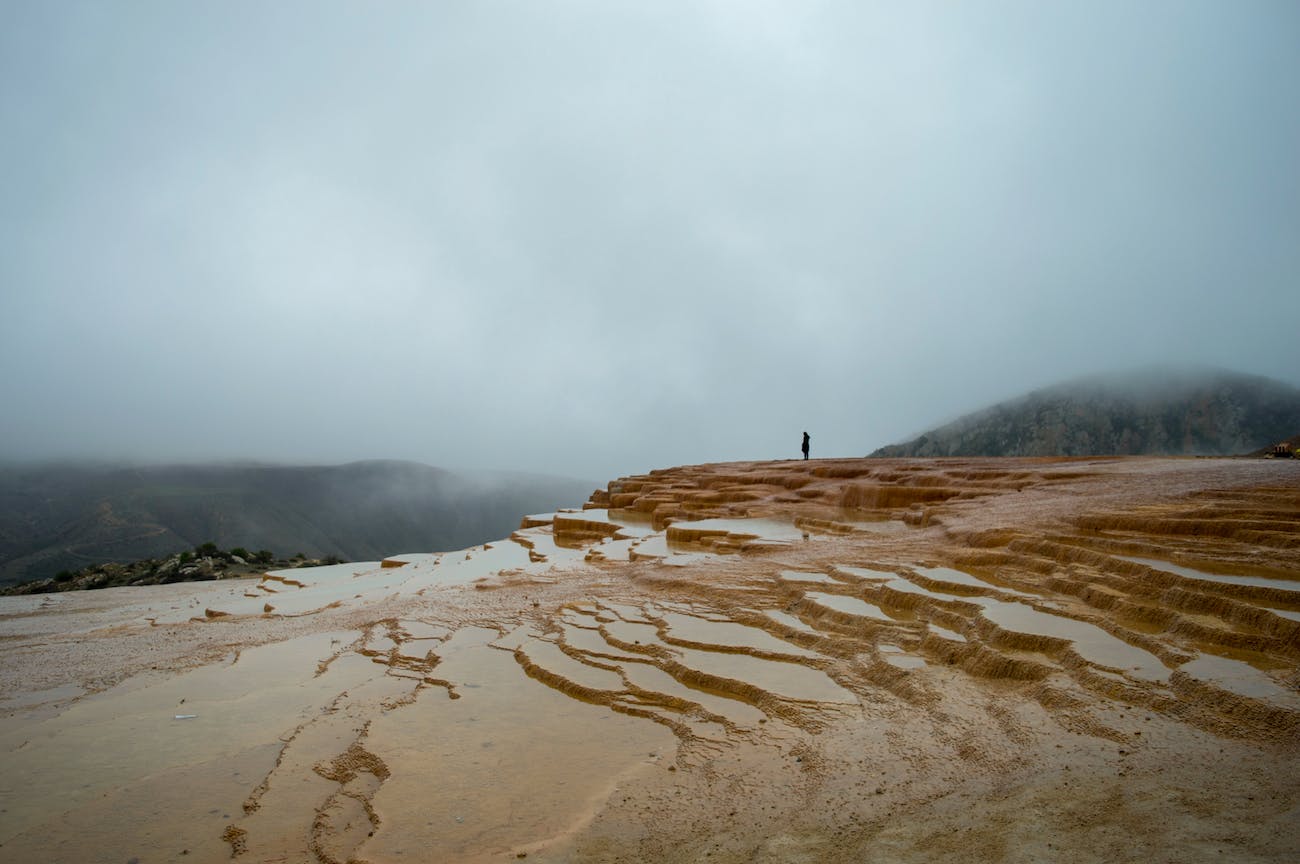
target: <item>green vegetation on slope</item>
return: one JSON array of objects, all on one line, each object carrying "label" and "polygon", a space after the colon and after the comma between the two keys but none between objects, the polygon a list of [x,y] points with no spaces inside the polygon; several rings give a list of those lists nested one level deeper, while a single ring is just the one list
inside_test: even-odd
[{"label": "green vegetation on slope", "polygon": [[911,441],[878,449],[872,456],[923,457],[960,456],[1215,455],[1241,455],[1279,442],[1300,429],[1300,390],[1272,380],[1223,371],[1147,370],[1132,375],[1095,377],[1040,390],[962,418],[924,434]]}]

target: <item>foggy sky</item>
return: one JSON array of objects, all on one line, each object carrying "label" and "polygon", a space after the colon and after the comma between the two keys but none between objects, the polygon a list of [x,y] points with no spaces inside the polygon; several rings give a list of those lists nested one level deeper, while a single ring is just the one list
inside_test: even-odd
[{"label": "foggy sky", "polygon": [[975,409],[1069,377],[1157,362],[1211,364],[1300,384],[1300,4],[1292,2],[756,2],[752,0],[384,3],[12,2],[0,4],[0,458],[266,459],[305,462],[402,457],[444,467],[522,469],[598,480],[682,463],[795,456],[806,428],[816,456],[862,455]]}]

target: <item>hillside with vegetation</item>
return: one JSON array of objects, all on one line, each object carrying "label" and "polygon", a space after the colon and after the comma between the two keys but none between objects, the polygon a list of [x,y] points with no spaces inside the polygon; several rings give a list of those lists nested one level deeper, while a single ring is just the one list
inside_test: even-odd
[{"label": "hillside with vegetation", "polygon": [[291,466],[255,464],[162,466],[82,465],[9,466],[0,469],[0,585],[46,578],[103,564],[166,559],[209,542],[222,549],[274,550],[274,554],[315,559],[372,560],[397,551],[431,551],[463,548],[510,533],[524,514],[573,504],[586,498],[592,487],[581,481],[533,475],[503,474],[468,476],[410,462],[373,461],[334,466]]},{"label": "hillside with vegetation", "polygon": [[1033,392],[964,417],[927,432],[910,441],[881,448],[871,455],[889,457],[1159,455],[1240,455],[1269,448],[1300,431],[1300,389],[1270,379],[1224,371],[1158,370],[1082,379]]}]

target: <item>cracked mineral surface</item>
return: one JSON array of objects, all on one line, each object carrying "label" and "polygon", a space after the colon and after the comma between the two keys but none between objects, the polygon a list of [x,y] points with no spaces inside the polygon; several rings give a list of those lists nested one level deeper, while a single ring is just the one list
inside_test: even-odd
[{"label": "cracked mineral surface", "polygon": [[1300,861],[1300,463],[1256,460],[1139,459],[823,460],[689,466],[611,482],[580,510],[526,516],[510,538],[455,553],[397,552],[387,560],[268,574],[263,578],[0,599],[0,859],[8,861],[212,861],[291,862],[538,861]]}]

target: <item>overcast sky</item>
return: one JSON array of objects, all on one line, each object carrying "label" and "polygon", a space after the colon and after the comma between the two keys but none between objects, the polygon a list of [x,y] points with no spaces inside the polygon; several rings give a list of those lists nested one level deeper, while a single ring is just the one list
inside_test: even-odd
[{"label": "overcast sky", "polygon": [[1300,382],[1300,2],[763,2],[756,0],[533,2],[6,2],[0,3],[0,458],[91,457],[321,461],[402,457],[450,468],[526,469],[596,480],[695,461],[797,457],[801,431],[811,432],[814,456],[862,455],[966,412],[1072,376],[1159,362],[1208,364]]}]

